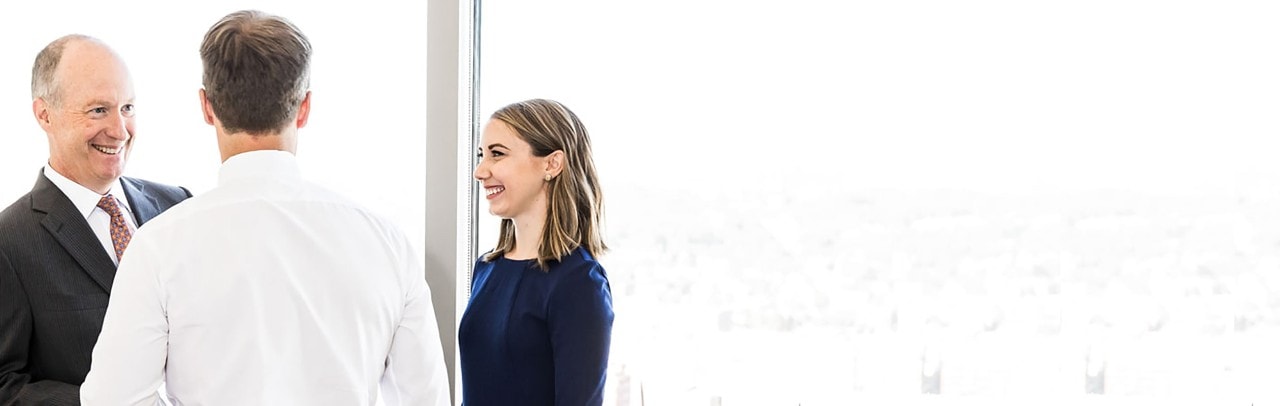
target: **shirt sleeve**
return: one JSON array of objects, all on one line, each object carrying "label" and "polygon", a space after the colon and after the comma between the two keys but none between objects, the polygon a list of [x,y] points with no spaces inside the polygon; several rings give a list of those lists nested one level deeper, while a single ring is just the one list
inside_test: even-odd
[{"label": "shirt sleeve", "polygon": [[441,340],[429,289],[426,283],[424,270],[405,239],[400,248],[405,265],[402,271],[405,289],[405,303],[401,319],[394,333],[386,362],[386,367],[380,383],[383,401],[387,406],[410,405],[451,406],[447,371],[444,361]]},{"label": "shirt sleeve", "polygon": [[603,269],[597,264],[586,270],[562,270],[569,273],[554,289],[549,299],[548,320],[553,356],[555,379],[555,405],[602,405],[612,325],[614,317],[610,287]]},{"label": "shirt sleeve", "polygon": [[81,388],[81,401],[84,406],[103,405],[156,405],[159,399],[158,390],[163,381],[168,348],[168,326],[163,291],[156,272],[162,266],[157,257],[160,252],[153,249],[144,229],[135,235],[116,273],[102,331],[93,351],[91,368]]}]

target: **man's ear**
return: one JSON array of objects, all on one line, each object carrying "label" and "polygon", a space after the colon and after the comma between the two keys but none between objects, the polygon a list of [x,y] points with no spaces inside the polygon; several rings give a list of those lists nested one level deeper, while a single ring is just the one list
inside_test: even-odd
[{"label": "man's ear", "polygon": [[42,98],[35,98],[32,103],[32,107],[34,116],[37,120],[40,126],[47,132],[51,130],[51,122],[49,119],[49,104]]},{"label": "man's ear", "polygon": [[565,153],[561,150],[557,150],[546,156],[546,167],[545,172],[554,178],[560,175],[564,168]]},{"label": "man's ear", "polygon": [[211,106],[207,99],[206,91],[203,88],[198,91],[203,116],[206,123],[210,125],[215,125],[215,117]]},{"label": "man's ear", "polygon": [[299,107],[297,115],[296,125],[299,129],[303,128],[307,124],[309,117],[311,95],[311,91],[307,91]]}]

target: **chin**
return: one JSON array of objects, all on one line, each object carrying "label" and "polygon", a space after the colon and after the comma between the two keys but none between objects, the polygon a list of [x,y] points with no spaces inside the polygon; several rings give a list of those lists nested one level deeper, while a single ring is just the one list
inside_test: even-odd
[{"label": "chin", "polygon": [[113,182],[123,176],[123,170],[115,170],[117,171],[112,171],[101,173],[99,176],[99,178],[106,181]]},{"label": "chin", "polygon": [[496,211],[490,210],[490,214],[501,219],[505,220],[509,220],[513,219],[514,216],[510,214],[505,212]]}]

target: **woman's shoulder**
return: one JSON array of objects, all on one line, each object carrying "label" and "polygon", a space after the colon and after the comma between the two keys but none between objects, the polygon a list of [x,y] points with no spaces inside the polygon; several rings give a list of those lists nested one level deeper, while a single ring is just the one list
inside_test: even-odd
[{"label": "woman's shoulder", "polygon": [[610,282],[603,266],[591,255],[579,247],[564,257],[549,270],[548,276],[551,280],[549,294],[550,306],[556,308],[571,308],[578,313],[592,309],[607,309],[611,307],[612,299]]},{"label": "woman's shoulder", "polygon": [[581,247],[577,247],[568,254],[563,257],[554,266],[555,269],[564,269],[584,271],[590,271],[595,268],[599,268],[600,271],[604,271],[602,265],[588,251]]},{"label": "woman's shoulder", "polygon": [[604,284],[608,283],[607,273],[602,265],[587,251],[580,247],[575,249],[552,265],[548,275],[559,281],[570,281],[576,284],[586,283],[591,285]]}]

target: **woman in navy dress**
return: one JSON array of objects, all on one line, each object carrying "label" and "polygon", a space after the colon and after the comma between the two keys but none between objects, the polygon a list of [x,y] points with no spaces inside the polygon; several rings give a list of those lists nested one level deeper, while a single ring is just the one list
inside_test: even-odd
[{"label": "woman in navy dress", "polygon": [[537,99],[511,104],[495,112],[484,128],[474,178],[483,185],[491,214],[502,217],[497,246],[477,260],[473,273],[471,297],[460,324],[458,335],[462,378],[462,398],[464,406],[513,405],[598,405],[602,404],[613,317],[611,292],[606,272],[596,259],[606,248],[601,236],[602,196],[592,157],[588,132],[575,114],[556,101]]}]

